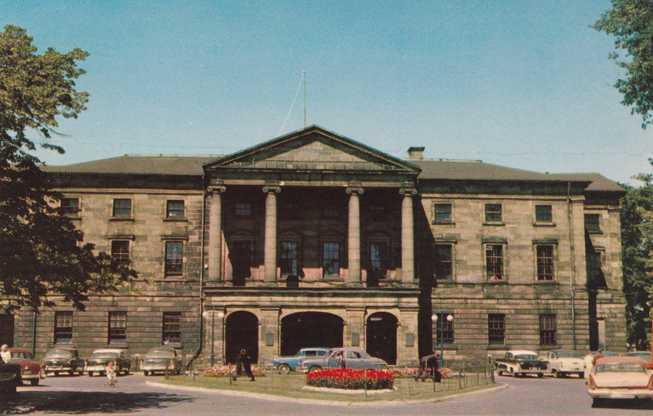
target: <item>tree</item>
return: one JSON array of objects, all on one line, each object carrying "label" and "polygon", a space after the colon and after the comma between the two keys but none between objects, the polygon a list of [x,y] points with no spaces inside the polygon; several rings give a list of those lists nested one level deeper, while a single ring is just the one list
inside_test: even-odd
[{"label": "tree", "polygon": [[[628,343],[642,349],[647,348],[649,327],[649,315],[651,308],[651,296],[653,296],[653,261],[650,254],[653,250],[653,174],[639,174],[635,178],[643,183],[638,187],[626,186],[626,193],[621,214],[622,234],[623,268],[624,290],[627,302],[626,309],[628,328]],[[653,160],[648,160],[653,164]]]},{"label": "tree", "polygon": [[624,76],[616,81],[615,86],[623,96],[622,104],[631,108],[631,114],[639,114],[642,118],[642,129],[653,123],[653,0],[612,0],[612,8],[606,12],[595,22],[593,27],[615,37],[614,45],[616,50],[609,55],[624,72]]},{"label": "tree", "polygon": [[[93,244],[83,243],[83,235],[58,208],[60,195],[52,190],[51,180],[39,167],[43,164],[34,154],[37,146],[63,153],[64,149],[51,142],[60,117],[75,118],[85,109],[89,94],[77,90],[75,82],[84,72],[77,64],[89,55],[79,48],[62,54],[51,48],[40,54],[25,30],[8,24],[0,34],[0,301],[8,303],[10,308],[30,307],[37,311],[42,307],[55,305],[51,295],[59,295],[78,309],[82,309],[90,293],[101,293],[117,289],[120,284],[134,278],[137,274],[126,265],[114,261],[105,253],[95,253]],[[42,137],[37,144],[32,138],[32,134]]]}]

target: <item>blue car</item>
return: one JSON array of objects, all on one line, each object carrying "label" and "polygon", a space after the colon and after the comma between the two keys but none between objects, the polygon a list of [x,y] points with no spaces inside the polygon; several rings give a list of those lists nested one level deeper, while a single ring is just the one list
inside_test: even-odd
[{"label": "blue car", "polygon": [[325,357],[330,351],[328,348],[301,348],[295,356],[286,356],[278,357],[272,360],[272,365],[278,370],[280,374],[287,374],[292,371],[297,371],[303,360],[308,359],[316,359]]}]

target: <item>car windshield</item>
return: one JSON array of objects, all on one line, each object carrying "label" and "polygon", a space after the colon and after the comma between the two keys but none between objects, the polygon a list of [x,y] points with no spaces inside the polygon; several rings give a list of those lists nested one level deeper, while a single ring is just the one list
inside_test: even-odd
[{"label": "car windshield", "polygon": [[148,350],[147,356],[156,357],[174,357],[174,351],[173,351],[169,349],[153,349],[149,351]]},{"label": "car windshield", "polygon": [[642,365],[631,363],[611,363],[609,364],[598,364],[596,367],[596,373],[609,373],[613,372],[618,373],[624,372],[629,373],[646,373],[646,371]]},{"label": "car windshield", "polygon": [[91,357],[92,359],[103,358],[118,358],[119,354],[118,353],[104,352],[96,352],[98,353],[93,353]]},{"label": "car windshield", "polygon": [[72,352],[68,350],[56,349],[54,350],[50,350],[46,353],[45,357],[70,357],[72,354]]},{"label": "car windshield", "polygon": [[560,352],[556,352],[557,357],[560,358],[583,358],[584,355],[580,352],[574,351],[558,351]]},{"label": "car windshield", "polygon": [[537,355],[531,354],[518,354],[514,356],[515,359],[520,360],[535,360],[537,359]]}]

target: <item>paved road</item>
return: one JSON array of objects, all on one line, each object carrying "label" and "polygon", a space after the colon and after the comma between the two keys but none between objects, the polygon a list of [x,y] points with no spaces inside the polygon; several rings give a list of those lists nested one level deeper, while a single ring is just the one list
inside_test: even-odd
[{"label": "paved road", "polygon": [[4,398],[0,398],[0,414],[52,415],[57,414],[82,414],[193,415],[247,416],[252,415],[279,416],[308,415],[313,416],[364,415],[376,416],[387,415],[552,415],[609,415],[620,416],[653,414],[653,402],[627,403],[614,402],[603,408],[592,408],[590,400],[585,391],[583,382],[577,379],[517,379],[498,377],[499,382],[508,384],[508,388],[495,392],[481,393],[437,403],[405,404],[359,407],[311,405],[226,396],[156,388],[145,385],[146,378],[139,375],[120,377],[118,388],[106,387],[104,378],[72,377],[47,378],[40,387],[22,387],[18,401],[7,404]]}]

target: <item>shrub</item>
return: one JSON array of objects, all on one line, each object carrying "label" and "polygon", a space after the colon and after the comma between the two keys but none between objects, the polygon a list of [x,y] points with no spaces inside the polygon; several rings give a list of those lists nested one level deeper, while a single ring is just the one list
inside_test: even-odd
[{"label": "shrub", "polygon": [[[203,375],[207,377],[227,377],[236,372],[236,368],[235,365],[215,365],[217,366],[210,367],[203,371]],[[252,372],[255,377],[262,377],[266,375],[263,368],[256,366],[252,366]],[[245,376],[244,371],[241,376]]]},{"label": "shrub", "polygon": [[310,372],[307,376],[307,384],[311,386],[331,388],[350,389],[367,389],[371,390],[388,389],[392,389],[394,382],[394,376],[392,372],[388,370],[378,370],[330,369],[323,369]]}]

